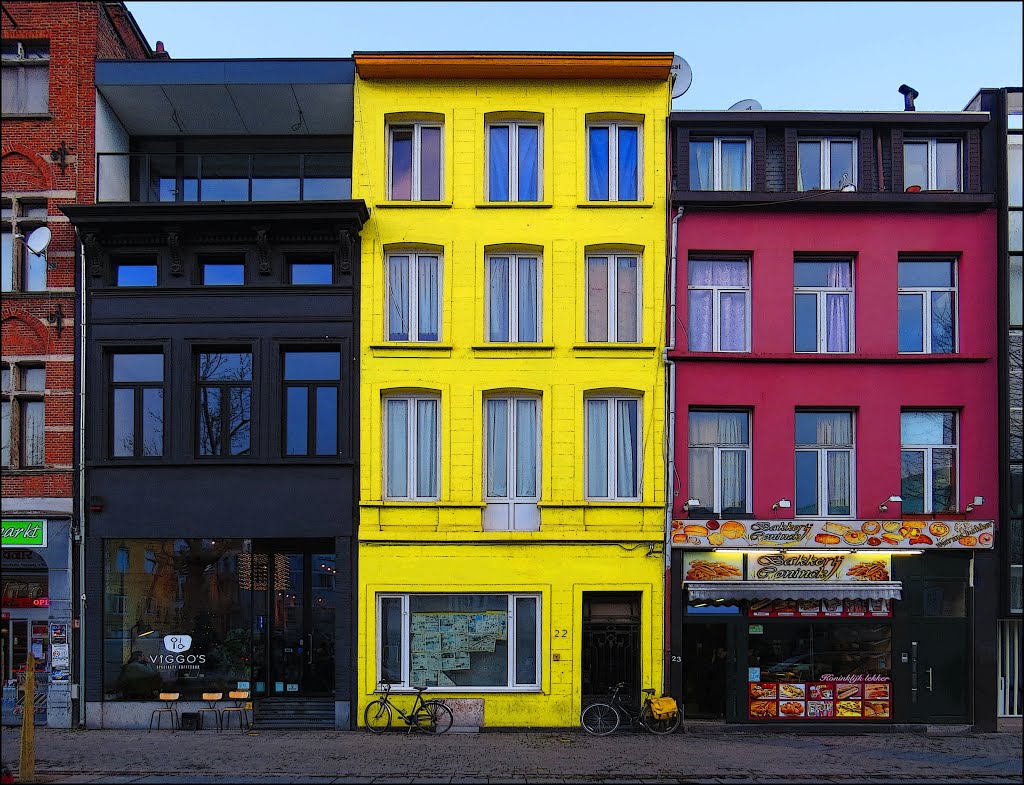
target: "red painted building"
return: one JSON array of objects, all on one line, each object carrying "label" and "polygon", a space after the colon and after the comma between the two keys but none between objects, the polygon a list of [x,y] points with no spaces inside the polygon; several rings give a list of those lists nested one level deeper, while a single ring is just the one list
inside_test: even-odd
[{"label": "red painted building", "polygon": [[952,723],[995,728],[993,633],[998,578],[993,546],[998,529],[996,218],[992,193],[982,193],[979,160],[980,129],[989,121],[987,113],[811,113],[746,111],[677,113],[672,116],[673,252],[669,350],[674,482],[670,677],[673,694],[687,702],[687,714],[756,723]]},{"label": "red painted building", "polygon": [[[141,59],[164,55],[153,52],[123,2],[16,2],[2,5],[2,228],[2,420],[3,606],[4,640],[13,647],[3,658],[3,683],[23,677],[25,655],[29,645],[38,656],[36,720],[65,728],[71,725],[73,626],[80,609],[72,603],[72,533],[78,522],[72,499],[75,485],[75,385],[76,239],[74,229],[60,210],[61,204],[94,202],[98,113],[105,112],[94,85],[96,59]],[[10,712],[5,694],[3,722],[20,722],[20,713]]]}]

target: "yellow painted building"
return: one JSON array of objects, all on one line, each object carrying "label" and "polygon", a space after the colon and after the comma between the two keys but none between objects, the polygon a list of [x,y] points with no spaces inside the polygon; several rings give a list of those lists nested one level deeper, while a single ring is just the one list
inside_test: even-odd
[{"label": "yellow painted building", "polygon": [[501,727],[577,725],[582,700],[620,679],[640,687],[662,688],[665,573],[664,376],[663,366],[666,235],[666,138],[672,54],[356,53],[353,198],[366,200],[371,216],[362,232],[361,297],[361,500],[359,528],[359,722],[382,677],[396,683],[395,692],[426,686],[456,708],[456,722]]}]

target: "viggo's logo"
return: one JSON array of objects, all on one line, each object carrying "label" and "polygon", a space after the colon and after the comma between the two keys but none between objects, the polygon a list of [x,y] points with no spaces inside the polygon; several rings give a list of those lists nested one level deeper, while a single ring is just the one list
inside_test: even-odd
[{"label": "viggo's logo", "polygon": [[170,635],[164,636],[163,641],[164,646],[167,651],[176,654],[182,653],[187,651],[191,648],[192,642],[192,636],[181,634]]}]

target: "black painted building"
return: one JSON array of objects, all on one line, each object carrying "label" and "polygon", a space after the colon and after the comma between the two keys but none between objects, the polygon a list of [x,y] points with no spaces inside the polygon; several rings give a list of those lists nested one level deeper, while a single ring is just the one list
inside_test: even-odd
[{"label": "black painted building", "polygon": [[66,207],[81,242],[80,389],[86,414],[79,463],[85,536],[85,702],[89,727],[146,726],[162,692],[176,694],[178,712],[195,711],[209,694],[221,694],[219,706],[253,704],[257,725],[306,724],[348,728],[355,680],[356,507],[358,492],[358,233],[368,214],[362,201],[350,201],[353,66],[350,60],[229,61],[98,64],[97,205]]}]

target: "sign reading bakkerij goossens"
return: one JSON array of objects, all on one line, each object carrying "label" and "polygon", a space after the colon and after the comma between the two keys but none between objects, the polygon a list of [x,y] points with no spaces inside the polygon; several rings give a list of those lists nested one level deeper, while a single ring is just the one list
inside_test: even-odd
[{"label": "sign reading bakkerij goossens", "polygon": [[7,548],[20,547],[47,547],[47,535],[46,520],[2,520],[2,547]]}]

